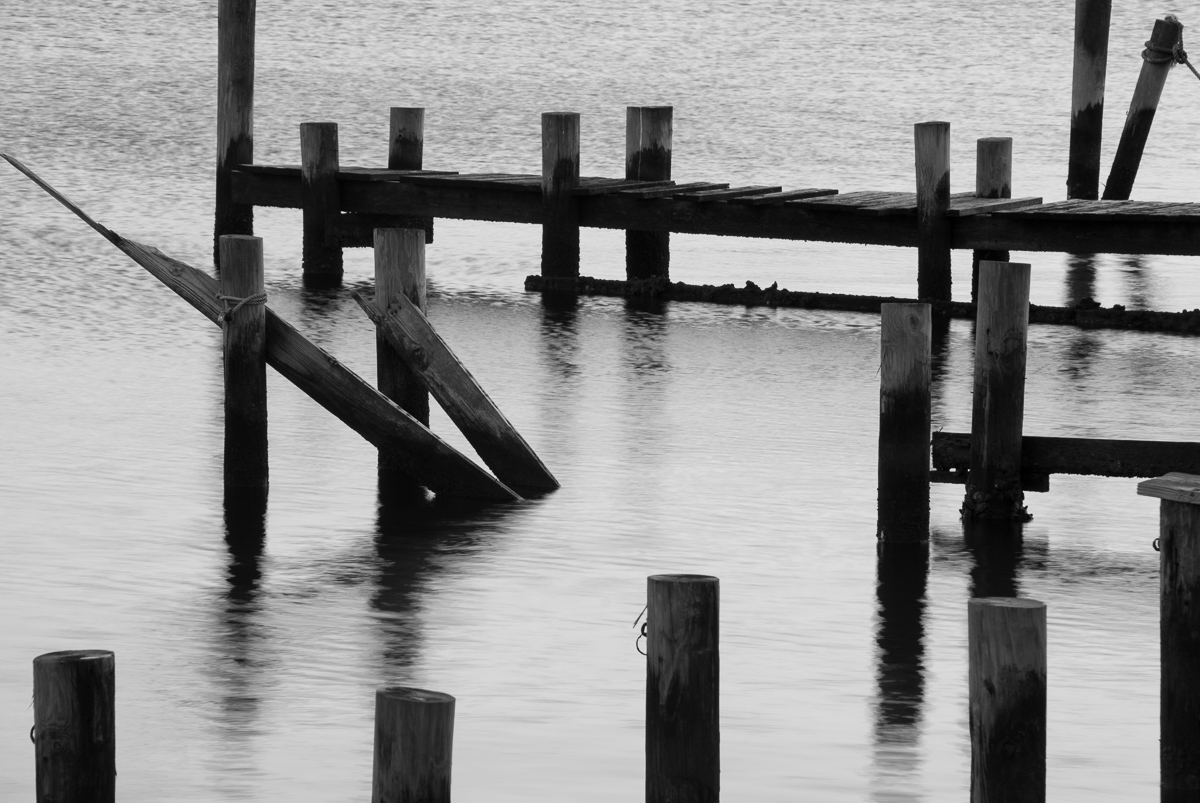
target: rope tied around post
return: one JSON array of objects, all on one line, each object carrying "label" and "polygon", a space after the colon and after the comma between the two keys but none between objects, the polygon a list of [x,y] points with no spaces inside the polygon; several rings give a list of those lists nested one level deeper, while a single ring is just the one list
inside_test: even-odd
[{"label": "rope tied around post", "polygon": [[[1170,48],[1166,48],[1155,45],[1149,40],[1145,42],[1145,48],[1142,53],[1143,60],[1153,64],[1159,64],[1171,62],[1183,64],[1200,80],[1200,73],[1191,63],[1183,46],[1182,25],[1179,40]],[[1169,14],[1165,19],[1169,22],[1179,23],[1176,17]]]},{"label": "rope tied around post", "polygon": [[[244,306],[251,305],[265,305],[267,301],[267,296],[265,292],[263,293],[258,293],[245,297],[230,296],[222,294],[217,295],[218,300],[225,302],[227,308],[220,319],[223,322],[231,321],[235,313]],[[229,307],[231,303],[235,306]]]}]

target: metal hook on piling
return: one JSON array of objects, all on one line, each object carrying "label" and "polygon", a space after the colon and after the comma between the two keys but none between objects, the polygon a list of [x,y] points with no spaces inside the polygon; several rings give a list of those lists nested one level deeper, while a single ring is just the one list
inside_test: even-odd
[{"label": "metal hook on piling", "polygon": [[[641,649],[640,643],[642,639],[647,637],[648,629],[648,619],[641,627],[639,634],[635,640],[635,647],[639,653],[645,656],[647,653]],[[649,608],[647,604],[638,616],[633,626],[635,629]]]},{"label": "metal hook on piling", "polygon": [[1153,549],[1157,552],[1161,551],[1160,548],[1160,538],[1155,538],[1152,542]]}]

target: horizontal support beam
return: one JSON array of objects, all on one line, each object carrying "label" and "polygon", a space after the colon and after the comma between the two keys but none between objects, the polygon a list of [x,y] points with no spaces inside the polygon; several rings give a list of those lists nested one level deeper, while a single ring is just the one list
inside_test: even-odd
[{"label": "horizontal support beam", "polygon": [[1140,219],[1134,220],[1097,216],[1093,220],[1036,218],[1002,214],[982,215],[953,219],[951,241],[953,249],[1010,250],[1073,253],[1200,255],[1200,224],[1169,219],[1156,220]]},{"label": "horizontal support beam", "polygon": [[[1200,473],[1200,443],[1180,442],[1023,436],[1022,442],[1021,468],[1022,478],[1039,474],[1068,474],[1119,477],[1157,477],[1171,472]],[[932,438],[932,457],[934,470],[965,472],[970,466],[970,437],[969,433],[935,432]]]}]

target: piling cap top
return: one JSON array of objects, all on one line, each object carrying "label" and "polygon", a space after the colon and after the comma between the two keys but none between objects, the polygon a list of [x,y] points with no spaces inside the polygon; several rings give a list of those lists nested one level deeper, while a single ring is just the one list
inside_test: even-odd
[{"label": "piling cap top", "polygon": [[401,701],[435,704],[454,703],[456,698],[448,694],[440,692],[411,687],[398,687],[377,688],[377,698],[386,698]]},{"label": "piling cap top", "polygon": [[648,578],[649,581],[679,583],[715,583],[719,582],[718,578],[713,576],[690,574],[665,574],[661,575],[653,575]]},{"label": "piling cap top", "polygon": [[48,653],[37,656],[34,660],[35,663],[49,663],[53,664],[62,663],[72,663],[90,660],[112,659],[115,654],[110,650],[66,650]]},{"label": "piling cap top", "polygon": [[973,598],[969,600],[969,605],[975,607],[985,606],[990,607],[1023,608],[1029,609],[1042,608],[1046,607],[1045,603],[1041,601],[1026,598],[1008,597],[987,597],[985,598]]},{"label": "piling cap top", "polygon": [[1200,504],[1200,476],[1176,472],[1171,472],[1161,477],[1145,480],[1137,485],[1137,494],[1167,500],[1195,504]]}]

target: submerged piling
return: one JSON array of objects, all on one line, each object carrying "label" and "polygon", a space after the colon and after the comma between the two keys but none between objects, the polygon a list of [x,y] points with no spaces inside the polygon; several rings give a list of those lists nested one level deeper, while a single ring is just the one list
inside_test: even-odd
[{"label": "submerged piling", "polygon": [[1176,18],[1168,15],[1164,20],[1156,20],[1150,38],[1142,55],[1143,63],[1127,115],[1112,167],[1102,196],[1104,200],[1129,200],[1157,108],[1168,74],[1175,61],[1173,50],[1181,39],[1183,27]]},{"label": "submerged piling", "polygon": [[579,185],[580,167],[580,115],[573,112],[551,112],[542,114],[542,188],[543,210],[541,273],[543,277],[578,277],[580,264],[579,203],[572,191]]},{"label": "submerged piling", "polygon": [[980,264],[979,300],[977,307],[971,439],[971,460],[962,512],[964,518],[1027,519],[1020,476],[1027,338],[1029,312],[1030,264],[985,261]]},{"label": "submerged piling", "polygon": [[1161,800],[1166,803],[1200,800],[1200,682],[1200,607],[1194,603],[1200,596],[1200,476],[1172,472],[1166,476],[1138,483],[1137,494],[1160,498],[1159,550],[1160,560],[1160,748]]},{"label": "submerged piling", "polygon": [[33,660],[35,771],[37,800],[58,803],[113,803],[115,796],[115,656],[110,650],[72,650],[43,654]]},{"label": "submerged piling", "polygon": [[[977,139],[975,196],[979,198],[1011,198],[1012,168],[1012,137],[990,137]],[[972,303],[977,303],[979,262],[986,261],[1008,262],[1010,254],[1007,250],[974,250],[972,261],[971,296]]]},{"label": "submerged piling", "polygon": [[[671,175],[673,124],[673,106],[629,106],[627,110],[626,141],[626,163],[625,178],[631,180],[652,181],[669,180]],[[658,277],[669,278],[670,250],[670,233],[626,230],[626,279],[631,280]]]},{"label": "submerged piling", "polygon": [[256,0],[218,0],[217,158],[215,187],[214,260],[220,266],[220,239],[224,234],[253,235],[253,205],[232,202],[232,169],[239,164],[253,163],[253,114]]},{"label": "submerged piling", "polygon": [[221,283],[219,297],[226,309],[222,323],[224,366],[224,485],[229,490],[267,489],[268,484],[267,386],[266,371],[266,299],[262,239],[254,236],[226,235],[220,238]]},{"label": "submerged piling", "polygon": [[1046,605],[1031,599],[995,597],[968,600],[969,678],[969,726],[972,750],[970,799],[972,803],[1041,803],[1045,801],[1046,746]]},{"label": "submerged piling", "polygon": [[372,803],[450,803],[452,757],[455,698],[448,694],[409,687],[391,687],[377,690],[376,695]]},{"label": "submerged piling", "polygon": [[929,304],[886,303],[881,305],[880,415],[878,453],[878,503],[877,536],[880,541],[895,543],[919,543],[928,540],[929,516],[929,450],[931,411],[931,313]]},{"label": "submerged piling", "polygon": [[331,122],[310,122],[300,124],[301,152],[301,174],[303,229],[302,274],[305,285],[311,287],[327,287],[340,285],[343,273],[343,254],[341,245],[330,245],[333,226],[340,212],[340,197],[337,178],[339,167],[338,125]]},{"label": "submerged piling", "polygon": [[950,200],[950,123],[935,121],[915,124],[914,130],[916,177],[916,201],[918,224],[918,298],[922,300],[951,301],[951,225],[947,216]]},{"label": "submerged piling", "polygon": [[1112,0],[1076,0],[1075,15],[1072,103],[1067,189],[1068,199],[1096,200],[1099,196],[1099,184],[1107,56]]},{"label": "submerged piling", "polygon": [[719,581],[716,577],[693,575],[656,575],[648,578],[646,736],[646,803],[716,803],[719,799],[720,773],[719,728]]}]

